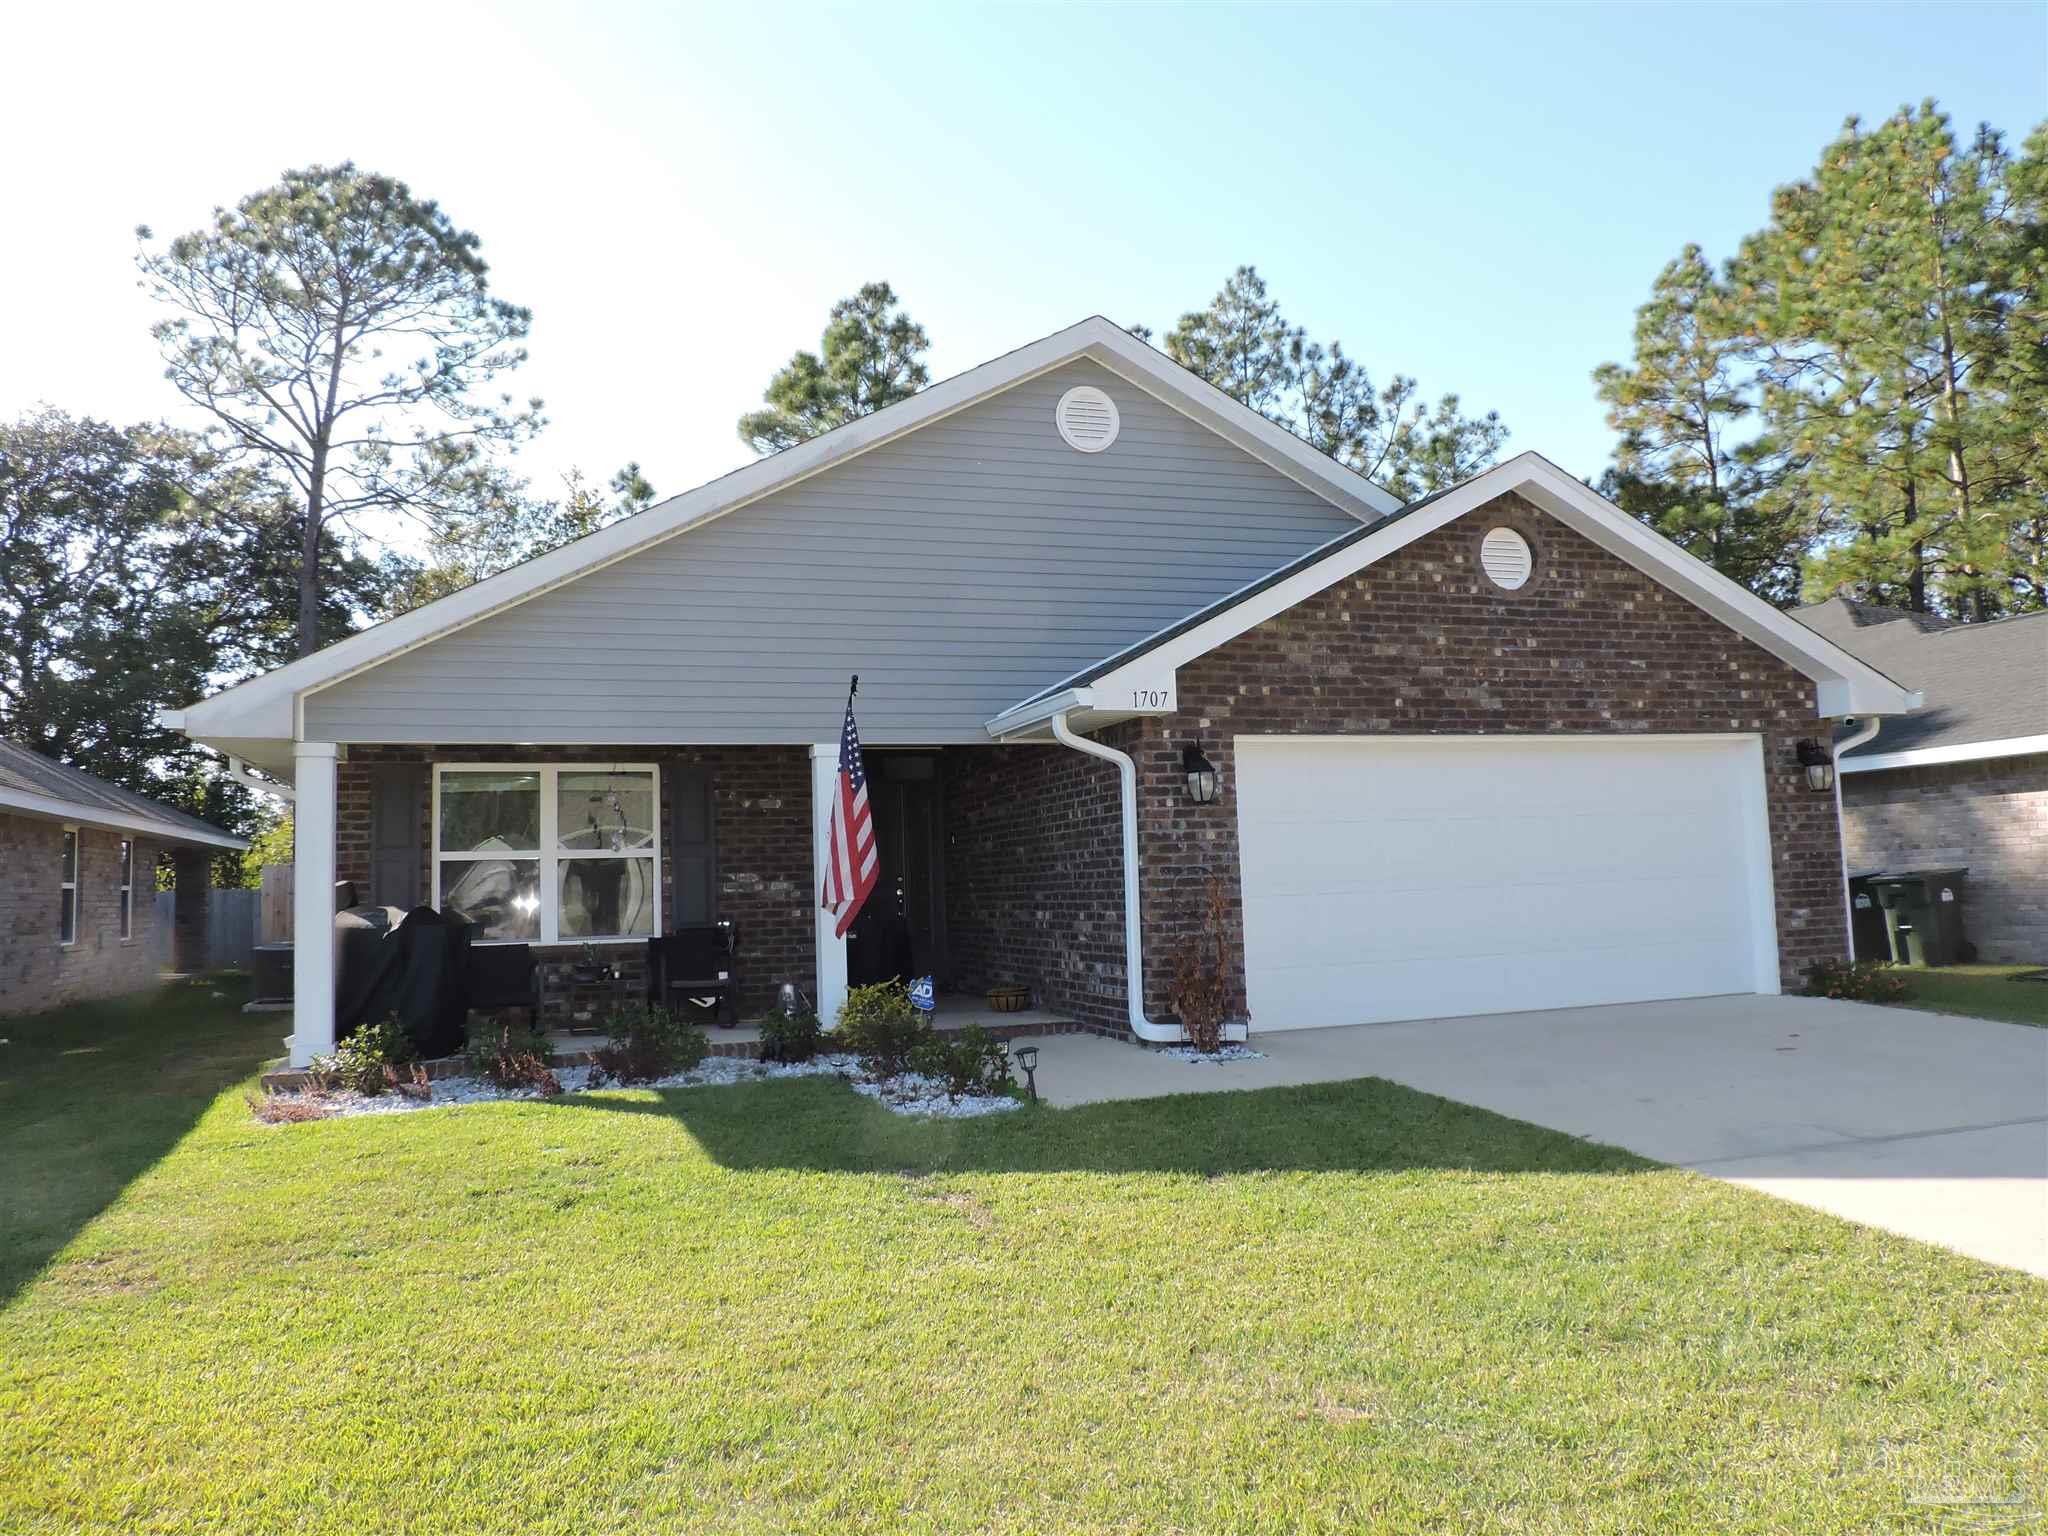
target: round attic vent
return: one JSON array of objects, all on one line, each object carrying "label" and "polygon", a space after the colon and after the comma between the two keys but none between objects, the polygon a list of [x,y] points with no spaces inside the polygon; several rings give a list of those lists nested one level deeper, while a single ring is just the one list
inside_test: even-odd
[{"label": "round attic vent", "polygon": [[1077,386],[1066,391],[1059,399],[1055,413],[1056,425],[1063,440],[1071,447],[1083,453],[1099,453],[1114,444],[1120,428],[1120,416],[1114,401],[1101,389],[1090,386]]},{"label": "round attic vent", "polygon": [[1532,574],[1533,558],[1529,545],[1520,534],[1509,528],[1497,527],[1486,533],[1481,543],[1480,560],[1486,575],[1496,585],[1507,590],[1515,590],[1526,584]]}]

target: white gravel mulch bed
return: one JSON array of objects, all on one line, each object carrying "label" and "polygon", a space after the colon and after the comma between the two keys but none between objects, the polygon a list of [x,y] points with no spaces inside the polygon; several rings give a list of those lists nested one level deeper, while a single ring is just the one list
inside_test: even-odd
[{"label": "white gravel mulch bed", "polygon": [[[742,1082],[791,1077],[840,1076],[851,1079],[857,1092],[876,1100],[895,1113],[930,1118],[964,1118],[1019,1109],[1023,1101],[1007,1096],[968,1096],[949,1101],[943,1085],[935,1080],[907,1074],[882,1085],[860,1080],[853,1056],[827,1055],[799,1064],[779,1064],[731,1058],[709,1058],[696,1068],[632,1087],[661,1088],[729,1085]],[[395,1092],[371,1097],[345,1090],[305,1097],[319,1101],[331,1117],[412,1112],[456,1105],[512,1100],[537,1100],[544,1096],[535,1088],[503,1089],[475,1076],[435,1080],[431,1098],[419,1099]],[[553,1069],[564,1093],[578,1093],[591,1087],[592,1067],[578,1066]]]},{"label": "white gravel mulch bed", "polygon": [[1197,1064],[1221,1065],[1236,1062],[1265,1059],[1265,1053],[1240,1043],[1230,1043],[1213,1052],[1202,1052],[1185,1045],[1164,1048],[1159,1054],[1171,1059]]}]

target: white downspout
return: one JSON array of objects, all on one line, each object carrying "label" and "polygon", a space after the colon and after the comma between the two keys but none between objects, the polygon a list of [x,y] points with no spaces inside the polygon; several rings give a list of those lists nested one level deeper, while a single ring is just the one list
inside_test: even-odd
[{"label": "white downspout", "polygon": [[[1137,798],[1135,764],[1127,754],[1072,732],[1067,723],[1067,710],[1052,715],[1050,722],[1053,735],[1063,746],[1117,765],[1120,781],[1122,852],[1124,883],[1124,914],[1129,1028],[1141,1040],[1154,1043],[1181,1043],[1185,1037],[1180,1024],[1159,1024],[1147,1019],[1144,1009],[1144,984],[1137,827]],[[1245,1032],[1241,1025],[1226,1027],[1226,1039],[1244,1039]]]},{"label": "white downspout", "polygon": [[1872,716],[1865,725],[1834,746],[1834,796],[1837,819],[1838,847],[1842,865],[1842,880],[1848,952],[1852,960],[1864,958],[1855,954],[1853,897],[1850,891],[1842,808],[1842,760],[1848,752],[1873,740],[1881,728],[1882,716]]}]

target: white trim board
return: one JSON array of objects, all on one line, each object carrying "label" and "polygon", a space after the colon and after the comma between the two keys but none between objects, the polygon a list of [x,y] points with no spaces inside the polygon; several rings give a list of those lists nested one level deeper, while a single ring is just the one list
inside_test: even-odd
[{"label": "white trim board", "polygon": [[[1820,716],[1902,715],[1920,707],[1920,697],[1653,532],[1539,455],[1527,451],[1363,536],[1351,538],[1322,558],[1312,558],[1287,578],[1219,602],[1199,622],[1174,626],[1086,685],[1094,701],[1113,701],[1174,672],[1177,668],[1510,491],[1519,495],[1815,681]],[[1047,701],[1033,698],[988,722],[991,735],[1013,732],[1029,725]]]},{"label": "white trim board", "polygon": [[294,737],[299,722],[296,702],[305,695],[615,563],[1075,360],[1090,359],[1366,524],[1399,508],[1399,499],[1296,438],[1098,315],[926,389],[905,401],[733,472],[585,537],[183,709],[183,730],[193,739]]},{"label": "white trim board", "polygon": [[222,832],[209,833],[157,821],[136,813],[105,810],[76,802],[29,792],[0,789],[0,811],[41,820],[51,820],[100,829],[140,834],[157,840],[185,845],[215,847],[235,851],[247,851],[249,842]]},{"label": "white trim board", "polygon": [[2048,734],[1918,748],[1872,754],[1855,754],[1837,758],[1838,772],[1848,774],[2048,753]]}]

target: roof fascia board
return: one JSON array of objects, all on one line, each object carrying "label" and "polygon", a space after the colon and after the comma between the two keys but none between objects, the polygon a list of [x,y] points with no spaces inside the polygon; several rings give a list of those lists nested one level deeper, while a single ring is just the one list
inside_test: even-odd
[{"label": "roof fascia board", "polygon": [[296,738],[299,724],[293,701],[650,548],[1082,357],[1096,362],[1354,516],[1368,521],[1400,505],[1397,500],[1098,316],[1093,317],[930,387],[908,401],[741,468],[604,529],[181,710],[189,735]]},{"label": "roof fascia board", "polygon": [[2048,753],[2048,734],[2038,735],[1908,749],[1871,755],[1854,754],[1836,759],[1841,774],[1983,760]]},{"label": "roof fascia board", "polygon": [[43,820],[71,823],[102,829],[144,834],[168,842],[216,847],[238,851],[248,850],[249,842],[223,833],[207,833],[154,820],[144,816],[116,811],[30,792],[0,789],[0,810]]},{"label": "roof fascia board", "polygon": [[1482,474],[1376,532],[1350,542],[1321,560],[1092,680],[1092,687],[1110,698],[1137,678],[1156,679],[1505,493],[1519,491],[1557,518],[1815,680],[1820,712],[1826,716],[1906,713],[1919,706],[1919,697],[1642,526],[1537,454],[1525,453]]}]

